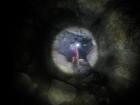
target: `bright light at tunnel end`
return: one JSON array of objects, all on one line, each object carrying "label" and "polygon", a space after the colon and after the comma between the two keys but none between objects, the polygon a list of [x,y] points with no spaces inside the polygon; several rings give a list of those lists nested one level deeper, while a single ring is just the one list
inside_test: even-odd
[{"label": "bright light at tunnel end", "polygon": [[80,43],[76,43],[76,47],[80,47]]},{"label": "bright light at tunnel end", "polygon": [[[79,43],[77,40],[71,44],[70,43],[69,48],[67,44],[65,44],[62,45],[65,46],[66,46],[66,48],[62,48],[59,46],[61,46],[63,42],[65,43],[65,42],[69,43],[68,42],[73,39],[69,38],[69,37],[73,35],[76,37],[82,37],[91,39],[91,41],[93,45],[92,49],[86,56],[83,60],[83,58],[77,58],[78,60],[78,64],[83,63],[85,63],[82,61],[87,61],[91,69],[92,68],[95,66],[95,65],[98,59],[98,54],[97,45],[95,40],[94,37],[90,31],[84,28],[78,27],[68,27],[70,28],[66,28],[59,32],[56,36],[55,40],[53,41],[52,48],[52,59],[54,63],[60,71],[66,74],[73,74],[77,73],[77,71],[76,71],[74,67],[73,68],[74,64],[70,61],[68,61],[66,56],[65,53],[65,52],[69,53],[68,49],[74,49],[74,47],[80,49],[82,48],[82,46],[86,47],[87,45]],[[61,49],[65,50],[61,52],[57,50]],[[81,71],[84,72],[86,71],[86,67],[85,70]],[[70,57],[71,59],[74,57]],[[84,67],[85,66],[81,67],[84,68]],[[66,35],[63,34],[65,33]],[[82,72],[78,72],[79,73],[80,73]],[[80,51],[79,52],[80,54]]]}]

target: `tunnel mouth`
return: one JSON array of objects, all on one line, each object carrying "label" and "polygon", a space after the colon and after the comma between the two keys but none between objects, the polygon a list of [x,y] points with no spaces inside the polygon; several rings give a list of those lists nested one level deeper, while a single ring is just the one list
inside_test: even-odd
[{"label": "tunnel mouth", "polygon": [[82,27],[72,26],[74,27],[69,27],[65,28],[58,33],[54,39],[53,43],[52,44],[52,59],[54,63],[61,72],[68,74],[80,74],[85,73],[91,70],[91,68],[93,68],[96,63],[98,58],[98,54],[97,45],[92,33],[87,29]]}]

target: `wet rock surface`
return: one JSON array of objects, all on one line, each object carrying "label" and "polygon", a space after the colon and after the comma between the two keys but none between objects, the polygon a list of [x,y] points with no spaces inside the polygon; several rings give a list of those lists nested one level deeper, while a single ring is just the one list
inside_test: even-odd
[{"label": "wet rock surface", "polygon": [[[12,58],[15,58],[11,63],[15,65],[14,71],[11,71],[14,79],[12,79],[12,91],[10,99],[19,105],[89,105],[117,105],[129,103],[134,104],[140,100],[138,96],[140,92],[139,85],[139,74],[140,44],[140,24],[140,17],[138,13],[139,7],[139,3],[134,0],[64,0],[39,0],[31,1],[33,0],[23,1],[22,0],[15,3],[11,1],[15,4],[8,10],[14,14],[8,16],[13,23],[10,27],[10,32],[14,34],[10,38],[11,41],[16,43],[16,46],[10,43],[10,51],[12,47]],[[63,30],[69,27],[73,27],[74,26],[84,28],[91,31],[98,47],[98,58],[97,55],[96,49],[92,49],[87,56],[88,64],[81,60],[78,65],[76,70],[82,71],[80,75],[74,72],[72,63],[66,59],[65,55],[57,53],[61,40],[65,40],[64,36],[56,38],[57,35]],[[52,51],[53,43],[57,38],[56,45]],[[91,67],[88,73],[83,72],[88,69],[89,65],[93,66]],[[72,38],[67,38],[66,44],[67,43],[72,43],[67,40]],[[96,63],[91,59],[98,59]],[[63,54],[68,51],[62,50]],[[16,7],[16,10],[11,8]],[[67,45],[64,47],[67,49]],[[63,68],[63,71],[59,70]]]}]

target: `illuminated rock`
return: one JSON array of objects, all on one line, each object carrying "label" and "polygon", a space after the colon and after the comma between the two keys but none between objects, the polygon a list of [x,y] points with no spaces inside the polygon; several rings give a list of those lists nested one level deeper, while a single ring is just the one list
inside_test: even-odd
[{"label": "illuminated rock", "polygon": [[89,70],[94,66],[98,58],[97,44],[96,43],[94,38],[93,37],[92,33],[86,29],[77,27],[71,27],[63,30],[59,33],[58,34],[55,39],[52,48],[52,54],[53,60],[56,65],[62,72],[69,73],[83,73]]}]

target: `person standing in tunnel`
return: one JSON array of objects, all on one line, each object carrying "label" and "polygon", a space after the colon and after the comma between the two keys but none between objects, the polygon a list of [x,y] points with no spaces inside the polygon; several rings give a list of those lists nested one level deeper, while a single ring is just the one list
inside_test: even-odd
[{"label": "person standing in tunnel", "polygon": [[80,64],[78,63],[79,61],[79,50],[80,44],[79,43],[75,43],[71,45],[72,47],[72,63],[75,64]]}]

